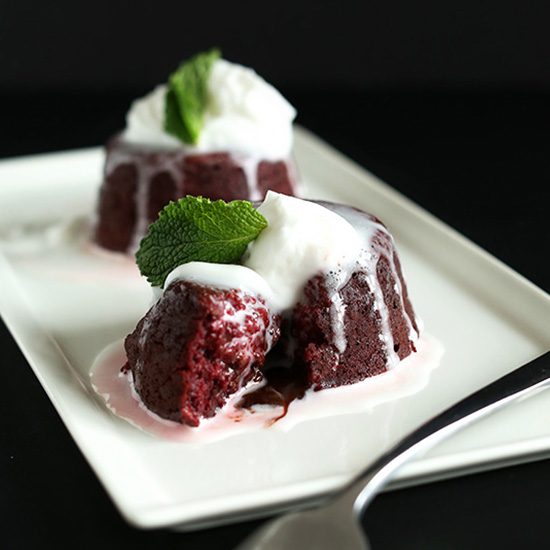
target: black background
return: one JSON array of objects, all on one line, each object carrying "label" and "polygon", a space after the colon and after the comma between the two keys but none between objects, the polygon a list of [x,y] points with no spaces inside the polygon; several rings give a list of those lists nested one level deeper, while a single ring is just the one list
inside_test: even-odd
[{"label": "black background", "polygon": [[83,3],[58,0],[55,4],[33,0],[0,3],[0,90],[123,90],[147,89],[163,80],[179,61],[198,50],[216,45],[222,48],[226,58],[251,66],[279,87],[314,89],[338,88],[370,90],[389,89],[501,89],[506,88],[547,90],[550,82],[548,18],[550,7],[544,0],[448,0],[320,1],[298,1],[280,0],[275,4],[247,0],[236,2],[197,2],[99,0]]},{"label": "black background", "polygon": [[[189,54],[218,44],[228,59],[249,65],[282,90],[299,111],[299,121],[546,290],[550,291],[548,210],[550,170],[550,39],[547,2],[478,1],[360,2],[197,3],[97,1],[89,4],[58,2],[54,4],[22,1],[0,3],[0,158],[98,145],[124,124],[124,115],[131,99],[148,91]],[[247,523],[189,534],[136,530],[125,524],[81,455],[4,326],[0,331],[0,352],[3,378],[0,388],[0,535],[6,548],[60,548],[76,544],[83,548],[233,548],[257,523]],[[550,512],[550,462],[540,461],[383,494],[376,498],[364,519],[374,549],[424,549],[547,548],[547,519]]]}]

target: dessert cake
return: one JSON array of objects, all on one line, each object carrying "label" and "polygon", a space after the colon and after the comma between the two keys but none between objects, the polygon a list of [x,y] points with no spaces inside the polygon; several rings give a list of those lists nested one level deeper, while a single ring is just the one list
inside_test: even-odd
[{"label": "dessert cake", "polygon": [[352,208],[324,203],[325,207],[337,213],[349,221],[361,236],[361,250],[354,262],[316,274],[308,280],[303,289],[301,298],[292,309],[289,336],[294,353],[294,362],[306,378],[307,386],[317,390],[353,383],[386,371],[415,350],[414,343],[420,333],[392,237],[384,225],[372,215]]},{"label": "dessert cake", "polygon": [[125,130],[112,138],[107,144],[103,183],[100,190],[93,239],[101,247],[130,254],[136,251],[150,224],[165,205],[187,195],[203,196],[228,201],[236,199],[261,200],[269,189],[289,195],[299,195],[294,166],[291,158],[292,138],[292,123],[296,113],[293,107],[271,86],[250,69],[221,59],[218,52],[212,51],[196,56],[180,66],[165,85],[159,86],[145,97],[135,101],[128,112]]},{"label": "dessert cake", "polygon": [[138,324],[135,330],[125,342],[136,391],[147,408],[162,417],[197,427],[201,418],[211,417],[225,403],[227,396],[233,394],[250,382],[262,380],[260,368],[264,365],[266,354],[279,338],[280,316],[269,309],[261,297],[236,289],[217,289],[178,280],[172,283],[158,302]]},{"label": "dessert cake", "polygon": [[315,203],[270,192],[258,209],[268,224],[249,245],[239,265],[192,261],[176,267],[168,276],[157,301],[125,341],[128,364],[136,391],[146,406],[162,417],[195,426],[204,418],[212,416],[231,395],[254,382],[245,392],[246,407],[261,402],[250,398],[255,387],[262,386],[262,396],[273,379],[265,369],[266,358],[277,357],[272,366],[285,372],[284,378],[294,389],[289,391],[280,385],[280,376],[270,392],[298,397],[306,390],[317,390],[351,384],[389,370],[414,351],[419,334],[419,326],[410,301],[392,236],[378,219],[354,208],[328,203]]}]

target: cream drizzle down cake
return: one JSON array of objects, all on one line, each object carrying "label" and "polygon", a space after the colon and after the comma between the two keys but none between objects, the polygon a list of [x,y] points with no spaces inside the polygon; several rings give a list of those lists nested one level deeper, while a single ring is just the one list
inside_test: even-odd
[{"label": "cream drizzle down cake", "polygon": [[160,85],[144,97],[134,101],[126,117],[126,128],[107,143],[103,182],[100,190],[93,240],[103,248],[133,254],[160,210],[169,202],[188,195],[201,196],[228,201],[236,199],[261,200],[269,189],[290,195],[300,195],[291,152],[293,139],[292,126],[296,111],[279,92],[251,69],[221,58],[216,49],[196,56],[180,66],[166,84]]},{"label": "cream drizzle down cake", "polygon": [[[283,404],[309,390],[315,391],[353,384],[392,369],[403,359],[415,352],[421,326],[413,310],[392,237],[384,225],[373,216],[349,206],[303,200],[271,192],[257,209],[268,224],[249,245],[238,264],[191,261],[175,267],[163,281],[163,289],[156,289],[157,300],[125,341],[128,362],[123,370],[131,375],[135,390],[146,407],[162,418],[193,426],[217,413],[230,396],[244,390],[242,406],[250,406],[261,402]],[[272,358],[271,370],[266,368]]]}]

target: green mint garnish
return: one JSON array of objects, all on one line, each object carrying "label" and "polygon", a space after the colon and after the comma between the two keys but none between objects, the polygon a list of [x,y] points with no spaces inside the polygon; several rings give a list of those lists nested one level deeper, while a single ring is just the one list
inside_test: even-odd
[{"label": "green mint garnish", "polygon": [[182,63],[176,71],[170,75],[168,82],[168,89],[166,95],[164,126],[166,132],[173,135],[183,142],[190,144],[197,144],[203,125],[203,120],[207,99],[207,85],[214,62],[219,59],[221,54],[217,48],[197,54],[186,62]]},{"label": "green mint garnish", "polygon": [[267,225],[266,219],[254,209],[250,201],[238,200],[227,203],[221,200],[212,202],[208,198],[188,196],[176,202],[171,202],[160,212],[158,220],[151,224],[147,236],[142,239],[136,258],[140,271],[152,285],[162,287],[166,278],[171,271],[183,263],[194,261],[201,261],[215,263],[235,263],[241,258],[250,242],[254,240]]}]

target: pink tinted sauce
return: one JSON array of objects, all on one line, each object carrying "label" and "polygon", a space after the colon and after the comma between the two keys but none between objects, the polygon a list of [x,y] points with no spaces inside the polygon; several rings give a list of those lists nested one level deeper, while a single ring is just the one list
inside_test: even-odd
[{"label": "pink tinted sauce", "polygon": [[298,423],[337,414],[364,412],[369,411],[376,405],[418,392],[427,385],[431,371],[439,365],[443,352],[443,346],[436,338],[428,334],[423,334],[417,343],[417,351],[387,372],[355,384],[316,392],[308,390],[303,398],[293,400],[286,411],[284,406],[259,405],[249,409],[241,409],[237,405],[245,394],[258,388],[258,384],[244,388],[230,399],[214,418],[203,420],[198,428],[194,428],[161,418],[147,409],[141,402],[133,388],[131,373],[121,373],[121,367],[127,362],[122,341],[112,344],[102,351],[96,359],[90,373],[92,386],[113,413],[148,434],[171,441],[183,443],[205,443],[240,433],[271,429],[287,430]]}]

